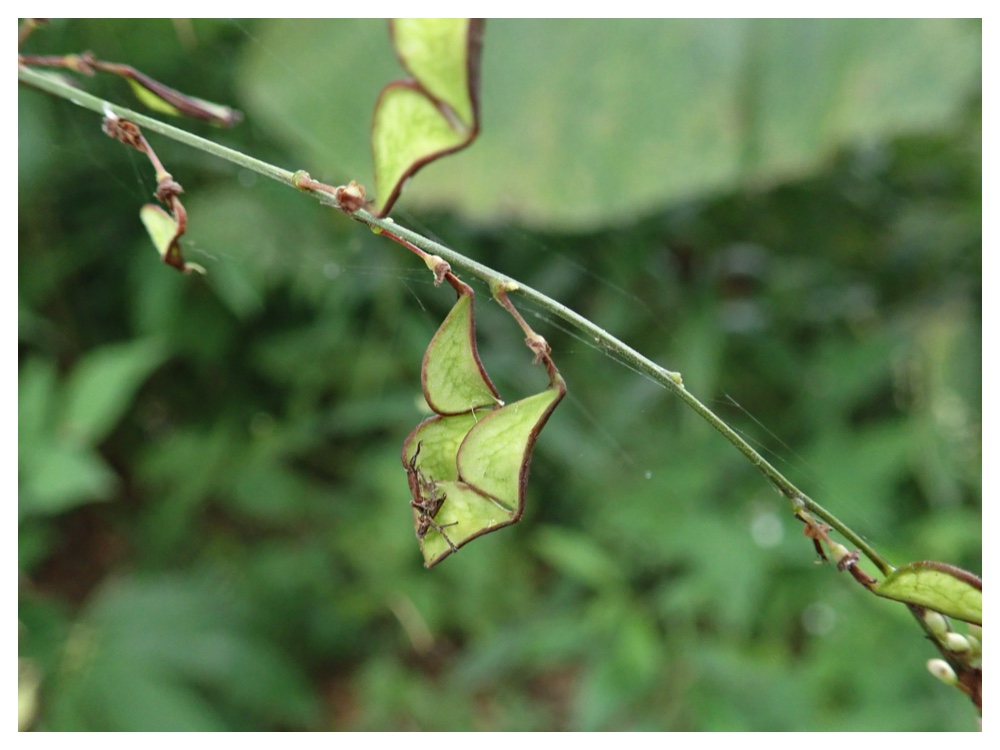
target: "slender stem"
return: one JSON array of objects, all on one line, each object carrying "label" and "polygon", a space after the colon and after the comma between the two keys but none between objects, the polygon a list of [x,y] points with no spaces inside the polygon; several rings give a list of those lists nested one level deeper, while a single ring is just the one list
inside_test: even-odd
[{"label": "slender stem", "polygon": [[294,188],[292,172],[257,159],[137,112],[114,104],[67,84],[62,78],[19,66],[18,80],[60,98],[66,99],[79,106],[104,115],[109,112],[135,123],[146,131],[158,133],[178,142],[250,170]]},{"label": "slender stem", "polygon": [[[805,510],[821,519],[856,547],[885,575],[894,568],[856,533],[823,507],[802,492],[721,419],[685,388],[680,374],[663,368],[579,314],[538,291],[397,224],[391,219],[380,219],[363,209],[347,213],[354,219],[372,228],[390,233],[429,253],[439,256],[450,264],[495,286],[500,284],[508,291],[515,292],[547,312],[565,321],[626,364],[674,393],[732,444],[791,501],[795,511]],[[259,160],[123,107],[117,106],[66,84],[60,79],[19,65],[18,80],[100,114],[111,113],[132,121],[144,128],[297,189],[302,189],[301,178],[296,182],[295,173]],[[339,205],[330,192],[320,189],[311,189],[327,205]]]}]

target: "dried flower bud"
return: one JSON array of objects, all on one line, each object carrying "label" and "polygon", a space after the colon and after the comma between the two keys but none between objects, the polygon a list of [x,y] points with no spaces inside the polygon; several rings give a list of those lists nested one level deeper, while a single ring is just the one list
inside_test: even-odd
[{"label": "dried flower bud", "polygon": [[170,199],[175,196],[184,193],[182,186],[171,178],[171,174],[163,172],[157,175],[158,181],[157,189],[154,196],[164,203],[169,203]]},{"label": "dried flower bud", "polygon": [[434,273],[434,285],[439,286],[444,281],[446,276],[451,272],[451,267],[449,263],[439,256],[431,254],[423,255],[424,264]]},{"label": "dried flower bud", "polygon": [[349,214],[353,213],[364,206],[366,196],[364,187],[359,184],[355,181],[351,181],[348,185],[338,187],[335,192],[335,196],[342,210]]},{"label": "dried flower bud", "polygon": [[551,351],[550,346],[544,338],[538,334],[534,334],[525,338],[525,343],[529,349],[534,353],[534,364],[540,364],[544,359],[550,355]]}]

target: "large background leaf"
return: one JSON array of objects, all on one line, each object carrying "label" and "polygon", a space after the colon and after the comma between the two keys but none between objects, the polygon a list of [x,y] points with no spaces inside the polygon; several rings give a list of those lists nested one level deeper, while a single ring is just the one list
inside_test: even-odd
[{"label": "large background leaf", "polygon": [[[586,21],[490,20],[487,25],[483,62],[483,131],[474,148],[421,172],[421,189],[403,198],[403,208],[447,207],[477,221],[495,223],[510,219],[545,227],[596,226],[648,214],[664,203],[727,190],[738,184],[762,186],[815,171],[843,145],[893,132],[925,130],[952,120],[967,91],[978,82],[979,30],[973,22],[948,20],[651,20]],[[271,21],[260,29],[239,70],[241,90],[277,137],[298,148],[313,170],[341,181],[354,178],[371,183],[367,153],[368,124],[374,96],[393,71],[384,26],[356,21]]]}]

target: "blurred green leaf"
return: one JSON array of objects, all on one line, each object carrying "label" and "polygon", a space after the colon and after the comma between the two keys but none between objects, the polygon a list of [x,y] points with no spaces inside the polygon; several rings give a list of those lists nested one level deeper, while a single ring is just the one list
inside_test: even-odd
[{"label": "blurred green leaf", "polygon": [[[256,714],[262,728],[275,721],[308,722],[316,715],[303,676],[282,657],[252,633],[235,592],[200,578],[165,577],[113,582],[98,591],[86,609],[78,629],[80,661],[65,664],[61,690],[46,726],[50,729],[146,731],[158,729],[217,730],[231,728],[227,715],[233,707]],[[211,704],[205,696],[214,695],[221,704]]]},{"label": "blurred green leaf", "polygon": [[18,405],[18,425],[19,465],[40,448],[55,425],[57,374],[54,364],[50,361],[35,357],[30,359],[21,366],[19,374]]},{"label": "blurred green leaf", "polygon": [[94,448],[106,438],[132,403],[137,390],[165,357],[163,346],[155,340],[138,340],[97,348],[80,359],[62,385],[57,382],[54,367],[35,358],[21,368],[19,397],[19,516],[54,515],[91,501],[109,499],[119,480]]},{"label": "blurred green leaf", "polygon": [[[476,146],[458,159],[445,160],[421,178],[422,187],[407,198],[408,209],[447,206],[469,219],[493,225],[515,216],[523,223],[552,228],[605,226],[643,216],[672,201],[714,194],[749,184],[760,186],[813,173],[846,144],[904,131],[923,130],[951,123],[965,97],[978,89],[979,30],[962,20],[496,20],[487,23],[487,52],[482,74],[484,131]],[[367,173],[365,111],[359,106],[357,90],[374,91],[387,78],[378,23],[272,21],[262,26],[240,69],[241,82],[258,118],[320,172],[336,174],[344,181]],[[289,68],[272,64],[275,55],[281,59],[325,59],[325,65]],[[370,49],[372,64],[358,69],[356,49]],[[305,139],[302,133],[323,133],[323,139]],[[326,52],[333,46],[343,51],[332,59]]]},{"label": "blurred green leaf", "polygon": [[616,619],[605,635],[607,647],[602,649],[583,681],[574,709],[576,724],[583,731],[597,731],[620,727],[621,717],[628,715],[630,706],[636,704],[655,683],[661,663],[662,649],[661,640],[644,613],[628,605],[616,602]]},{"label": "blurred green leaf", "polygon": [[23,517],[31,515],[55,515],[87,502],[108,500],[118,481],[115,475],[97,453],[89,449],[55,444],[46,444],[27,459],[27,466],[22,478],[19,495],[19,515]]},{"label": "blurred green leaf", "polygon": [[44,186],[50,171],[54,166],[50,146],[53,136],[53,127],[50,112],[51,103],[19,88],[18,93],[18,181],[19,195],[27,195],[34,190]]},{"label": "blurred green leaf", "polygon": [[39,704],[39,690],[41,682],[41,676],[37,667],[29,660],[18,658],[18,731],[25,731],[29,729],[37,716]]},{"label": "blurred green leaf", "polygon": [[59,429],[61,438],[83,445],[96,445],[104,439],[130,405],[138,388],[165,359],[164,347],[156,340],[138,340],[121,344],[105,346],[82,358],[70,373],[63,396],[63,407]]},{"label": "blurred green leaf", "polygon": [[576,531],[554,527],[544,527],[537,530],[535,536],[535,549],[540,558],[563,574],[595,588],[600,588],[620,586],[625,577],[621,568],[613,558],[587,535]]},{"label": "blurred green leaf", "polygon": [[810,467],[815,467],[812,473],[818,486],[822,487],[826,496],[833,499],[862,518],[869,534],[886,534],[892,527],[891,509],[881,500],[891,494],[894,485],[908,471],[916,443],[915,434],[904,421],[883,420],[876,425],[849,429],[831,424],[817,436],[816,442],[803,454]]}]

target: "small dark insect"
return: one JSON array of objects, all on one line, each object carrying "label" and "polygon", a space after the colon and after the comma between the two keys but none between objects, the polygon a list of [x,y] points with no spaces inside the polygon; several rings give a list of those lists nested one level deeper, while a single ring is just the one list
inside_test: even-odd
[{"label": "small dark insect", "polygon": [[436,486],[432,479],[428,479],[416,465],[422,442],[418,442],[417,448],[407,467],[408,483],[412,494],[411,507],[417,510],[419,517],[416,527],[416,535],[421,541],[425,536],[429,528],[434,528],[444,539],[448,544],[453,552],[458,549],[443,530],[447,526],[457,525],[457,521],[443,526],[434,521],[436,516],[447,497],[446,493],[438,494]]}]

